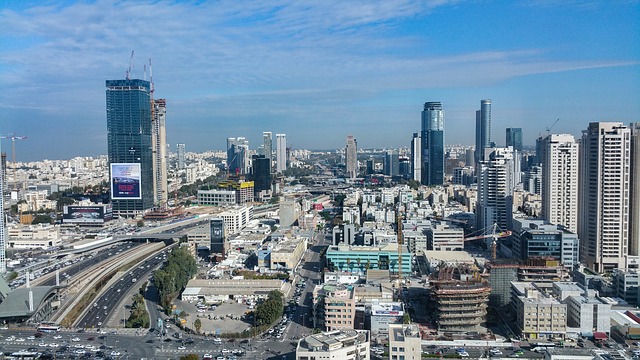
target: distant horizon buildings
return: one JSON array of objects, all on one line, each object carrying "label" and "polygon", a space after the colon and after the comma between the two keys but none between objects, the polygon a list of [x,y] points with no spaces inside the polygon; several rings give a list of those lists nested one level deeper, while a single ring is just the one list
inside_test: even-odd
[{"label": "distant horizon buildings", "polygon": [[352,179],[356,178],[357,174],[358,167],[357,152],[357,144],[356,140],[352,135],[348,135],[346,139],[345,154],[346,172],[346,176]]},{"label": "distant horizon buildings", "polygon": [[186,145],[183,143],[179,143],[181,144],[177,144],[176,149],[177,147],[177,168],[178,170],[182,170],[186,168]]},{"label": "distant horizon buildings", "polygon": [[263,132],[263,154],[265,157],[269,162],[269,166],[271,169],[272,165],[273,161],[272,162],[273,156],[273,139],[272,132]]},{"label": "distant horizon buildings", "polygon": [[422,147],[421,151],[422,163],[422,174],[421,179],[423,185],[442,185],[444,182],[444,156],[445,152],[444,133],[444,111],[441,102],[426,102],[422,111],[421,132],[421,139]]},{"label": "distant horizon buildings", "polygon": [[286,134],[276,134],[276,172],[281,173],[287,169],[287,147]]},{"label": "distant horizon buildings", "polygon": [[120,80],[106,80],[106,100],[108,155],[113,216],[132,217],[141,215],[147,210],[152,208],[154,204],[154,184],[152,130],[152,121],[150,87],[150,81],[136,79],[124,79]]}]

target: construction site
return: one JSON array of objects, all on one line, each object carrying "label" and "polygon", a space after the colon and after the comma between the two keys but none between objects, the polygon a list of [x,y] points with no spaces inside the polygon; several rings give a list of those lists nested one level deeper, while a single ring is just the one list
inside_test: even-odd
[{"label": "construction site", "polygon": [[443,267],[433,274],[430,280],[431,287],[430,294],[432,303],[435,308],[435,321],[438,331],[457,332],[481,331],[486,321],[488,300],[491,289],[488,283],[477,270],[465,265]]}]

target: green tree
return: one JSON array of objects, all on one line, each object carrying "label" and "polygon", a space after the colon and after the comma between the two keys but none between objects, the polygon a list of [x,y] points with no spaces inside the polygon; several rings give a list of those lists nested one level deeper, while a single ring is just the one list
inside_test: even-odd
[{"label": "green tree", "polygon": [[194,326],[197,333],[201,333],[200,332],[202,326],[202,323],[200,319],[198,317],[194,322]]},{"label": "green tree", "polygon": [[195,354],[189,354],[180,357],[180,360],[200,360],[200,359],[199,355]]},{"label": "green tree", "polygon": [[272,324],[281,318],[284,310],[284,297],[282,293],[277,290],[272,290],[269,294],[266,300],[257,306],[255,312],[256,321],[258,326],[267,325],[267,326]]},{"label": "green tree", "polygon": [[409,312],[405,312],[403,316],[403,324],[409,324],[411,323],[411,319],[409,314],[407,313]]},{"label": "green tree", "polygon": [[41,224],[39,223],[51,224],[52,222],[52,218],[47,214],[37,214],[33,219],[32,224]]},{"label": "green tree", "polygon": [[141,220],[138,220],[136,224],[138,228],[139,227],[144,227],[144,220],[140,219]]},{"label": "green tree", "polygon": [[8,282],[12,281],[18,277],[18,273],[16,271],[12,271],[7,275],[6,279]]},{"label": "green tree", "polygon": [[154,273],[154,280],[159,292],[161,304],[168,313],[172,301],[182,288],[186,286],[189,280],[191,280],[197,271],[197,264],[194,258],[186,248],[181,247],[177,247],[172,250],[167,259],[166,265]]}]

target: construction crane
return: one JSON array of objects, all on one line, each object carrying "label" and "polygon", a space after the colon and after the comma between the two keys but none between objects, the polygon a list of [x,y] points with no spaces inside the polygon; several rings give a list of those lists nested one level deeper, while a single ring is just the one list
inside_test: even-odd
[{"label": "construction crane", "polygon": [[548,135],[550,135],[550,132],[553,127],[558,123],[560,119],[559,118],[550,126],[546,127],[547,136]]},{"label": "construction crane", "polygon": [[440,246],[445,245],[449,245],[457,243],[459,240],[464,242],[476,240],[492,238],[493,240],[491,244],[491,252],[492,260],[495,260],[497,256],[497,240],[501,238],[505,238],[511,236],[512,232],[507,230],[507,231],[498,232],[498,227],[496,223],[492,227],[492,234],[487,234],[475,236],[467,237],[440,245]]},{"label": "construction crane", "polygon": [[12,133],[4,136],[0,136],[0,138],[7,139],[11,139],[12,141],[12,165],[13,175],[14,189],[17,188],[16,170],[15,149],[15,140],[24,140],[28,138],[25,136],[18,136],[14,134],[16,133]]},{"label": "construction crane", "polygon": [[397,231],[397,242],[398,248],[397,246],[398,260],[398,279],[402,281],[402,265],[404,237],[403,234],[403,226],[402,222],[403,218],[401,211],[401,205],[398,205],[396,213]]},{"label": "construction crane", "polygon": [[125,78],[126,80],[130,80],[130,77],[132,73],[133,63],[132,63],[134,55],[134,51],[133,49],[131,53],[129,65],[125,73]]}]

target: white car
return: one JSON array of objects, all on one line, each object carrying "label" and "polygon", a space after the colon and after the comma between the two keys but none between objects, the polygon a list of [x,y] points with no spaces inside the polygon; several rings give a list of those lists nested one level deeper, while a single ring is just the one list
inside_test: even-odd
[{"label": "white car", "polygon": [[177,349],[180,350],[186,350],[186,347],[184,346],[178,346]]},{"label": "white car", "polygon": [[53,339],[60,339],[63,337],[60,335],[57,335],[53,336]]},{"label": "white car", "polygon": [[24,342],[25,340],[25,338],[18,338],[16,339],[15,340],[15,341],[20,342]]},{"label": "white car", "polygon": [[76,344],[75,346],[74,344],[74,348],[80,349],[84,349],[84,345],[80,344]]},{"label": "white car", "polygon": [[75,337],[70,340],[73,342],[77,342],[81,341],[80,338],[76,337]]},{"label": "white car", "polygon": [[35,336],[31,335],[33,336],[30,336],[26,339],[29,340],[35,340],[36,339]]},{"label": "white car", "polygon": [[120,352],[116,351],[112,351],[110,354],[110,356],[119,356],[121,355]]}]

